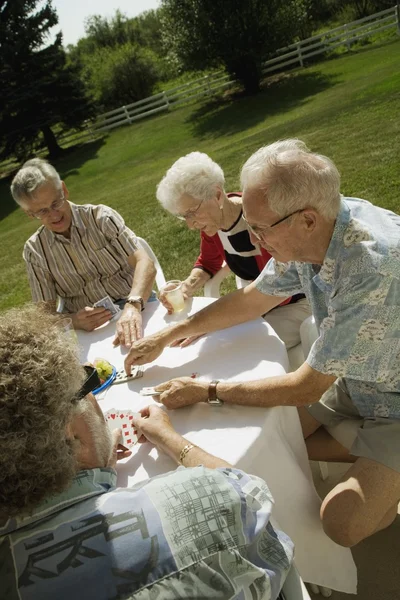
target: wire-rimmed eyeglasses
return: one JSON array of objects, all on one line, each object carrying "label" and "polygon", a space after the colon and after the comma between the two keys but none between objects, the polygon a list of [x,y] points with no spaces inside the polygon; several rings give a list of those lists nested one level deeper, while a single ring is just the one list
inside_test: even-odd
[{"label": "wire-rimmed eyeglasses", "polygon": [[45,218],[53,211],[59,210],[63,205],[65,201],[65,196],[62,191],[60,197],[56,199],[51,203],[50,207],[41,209],[35,212],[27,210],[26,213],[29,216],[37,219],[41,219]]},{"label": "wire-rimmed eyeglasses", "polygon": [[282,218],[277,221],[271,225],[262,227],[253,226],[249,224],[246,218],[242,214],[242,217],[246,224],[248,228],[258,240],[261,240],[262,236],[268,233],[268,231],[290,218],[292,216],[303,211],[305,209],[299,209]]}]

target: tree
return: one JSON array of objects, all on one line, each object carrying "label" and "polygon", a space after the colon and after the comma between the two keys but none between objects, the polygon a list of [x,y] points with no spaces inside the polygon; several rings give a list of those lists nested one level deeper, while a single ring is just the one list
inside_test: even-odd
[{"label": "tree", "polygon": [[308,17],[307,10],[309,0],[161,0],[161,18],[163,26],[163,36],[165,48],[178,60],[183,68],[200,69],[223,65],[229,73],[243,83],[247,93],[258,92],[262,73],[262,63],[276,50],[293,41],[303,29]]},{"label": "tree", "polygon": [[57,16],[49,0],[44,3],[38,0],[0,0],[0,159],[14,155],[19,159],[25,158],[41,146],[41,135],[51,157],[59,155],[62,150],[59,145],[53,130],[56,125],[60,132],[74,128],[81,128],[85,120],[93,114],[93,108],[85,96],[83,85],[79,78],[77,70],[71,65],[67,66],[65,53],[62,47],[62,34],[58,33],[53,43],[49,43],[49,32],[58,22]]}]

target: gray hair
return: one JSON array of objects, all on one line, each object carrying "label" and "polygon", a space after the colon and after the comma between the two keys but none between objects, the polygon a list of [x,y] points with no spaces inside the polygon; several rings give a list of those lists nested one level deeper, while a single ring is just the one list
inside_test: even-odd
[{"label": "gray hair", "polygon": [[311,152],[302,140],[294,139],[286,139],[261,148],[248,159],[242,168],[241,175],[242,190],[260,188],[265,194],[265,198],[269,208],[282,217],[301,208],[311,207],[315,209],[324,217],[328,219],[335,219],[338,213],[340,204],[340,174],[332,161],[325,156]]},{"label": "gray hair", "polygon": [[85,371],[80,365],[77,346],[67,338],[57,323],[59,319],[38,305],[28,305],[7,311],[0,316],[0,430],[1,447],[0,460],[0,515],[14,516],[27,514],[44,499],[62,491],[69,486],[77,470],[78,445],[72,440],[67,438],[66,429],[75,414],[77,403],[75,397],[85,378]]},{"label": "gray hair", "polygon": [[29,198],[34,194],[39,187],[49,182],[53,182],[58,189],[61,189],[61,178],[53,166],[45,160],[40,158],[36,158],[26,161],[14,178],[11,185],[11,193],[14,199],[18,203],[24,199]]},{"label": "gray hair", "polygon": [[193,152],[178,159],[171,167],[158,185],[156,195],[158,200],[165,209],[172,213],[177,213],[177,204],[183,195],[187,194],[195,199],[199,201],[209,200],[214,197],[218,188],[224,190],[225,181],[223,172],[220,166],[211,159],[207,154],[199,152]]}]

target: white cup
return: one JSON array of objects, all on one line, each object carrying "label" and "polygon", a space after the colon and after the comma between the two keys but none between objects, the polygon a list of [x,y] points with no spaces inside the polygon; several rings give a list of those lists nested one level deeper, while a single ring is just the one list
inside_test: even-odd
[{"label": "white cup", "polygon": [[166,283],[160,290],[165,296],[167,300],[172,307],[175,312],[180,312],[184,309],[185,305],[185,301],[182,289],[182,281],[176,280],[171,280]]}]

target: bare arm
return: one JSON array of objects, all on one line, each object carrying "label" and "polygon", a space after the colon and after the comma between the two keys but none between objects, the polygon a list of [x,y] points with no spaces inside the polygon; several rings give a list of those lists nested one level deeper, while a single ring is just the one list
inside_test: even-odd
[{"label": "bare arm", "polygon": [[[332,384],[335,380],[336,376],[322,374],[305,363],[296,371],[285,375],[272,377],[254,381],[244,382],[229,382],[219,381],[217,388],[217,397],[226,403],[239,404],[249,406],[259,406],[267,408],[277,406],[304,406],[318,402],[322,395]],[[157,398],[168,408],[174,409],[199,402],[207,401],[209,383],[204,381],[195,381],[190,378],[186,377],[176,379],[160,384],[155,390],[164,392]]]},{"label": "bare arm", "polygon": [[228,294],[187,319],[173,326],[164,329],[157,333],[134,344],[125,360],[126,373],[130,374],[132,365],[149,363],[155,360],[166,346],[177,340],[226,328],[254,319],[267,312],[282,302],[282,297],[265,295],[258,291],[254,282],[244,288]]},{"label": "bare arm", "polygon": [[189,441],[184,438],[173,429],[168,416],[164,410],[155,405],[151,405],[141,411],[141,416],[134,419],[134,424],[140,431],[142,435],[140,442],[150,441],[159,449],[167,454],[178,464],[182,464],[186,467],[193,467],[201,464],[206,467],[210,468],[227,467],[232,466],[225,461],[208,453],[195,445],[189,450],[181,462],[180,457],[182,451],[186,446],[191,445]]},{"label": "bare arm", "polygon": [[196,291],[200,290],[204,285],[211,277],[209,273],[199,268],[193,268],[189,276],[183,283],[183,290],[187,297],[192,297]]}]

